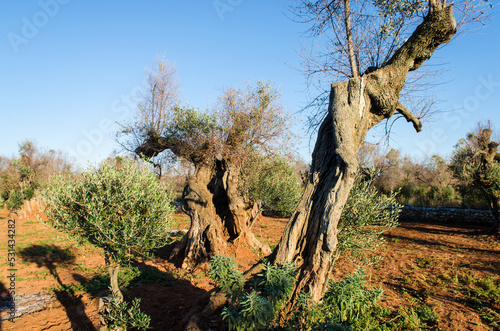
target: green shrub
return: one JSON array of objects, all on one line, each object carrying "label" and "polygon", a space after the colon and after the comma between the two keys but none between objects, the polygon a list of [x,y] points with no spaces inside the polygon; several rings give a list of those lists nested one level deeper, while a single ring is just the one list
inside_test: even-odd
[{"label": "green shrub", "polygon": [[399,328],[391,322],[386,324],[386,320],[396,320],[400,315],[392,316],[390,311],[381,307],[378,302],[382,294],[381,288],[368,288],[364,279],[366,275],[363,270],[358,269],[355,273],[348,275],[342,280],[336,282],[330,281],[328,289],[321,302],[317,303],[312,300],[309,294],[305,293],[299,294],[295,302],[294,308],[286,318],[283,329],[292,331],[313,330],[358,330],[362,331],[369,330],[398,330]]},{"label": "green shrub", "polygon": [[8,210],[15,210],[20,208],[22,206],[25,199],[22,191],[18,189],[17,189],[10,191],[9,197],[5,204]]},{"label": "green shrub", "polygon": [[136,328],[140,330],[145,330],[149,329],[151,318],[140,310],[140,299],[134,298],[130,306],[126,301],[118,302],[120,301],[110,300],[104,307],[104,311],[102,314],[105,324],[109,330],[126,330],[130,328]]},{"label": "green shrub", "polygon": [[253,156],[246,164],[242,172],[242,183],[240,190],[252,200],[260,203],[282,216],[289,216],[294,210],[303,192],[301,181],[295,172],[295,169],[290,162],[281,157],[259,156]]},{"label": "green shrub", "polygon": [[366,275],[362,269],[358,269],[355,273],[350,274],[340,281],[330,283],[327,291],[325,294],[323,299],[326,305],[332,308],[334,312],[334,317],[337,321],[342,323],[353,324],[369,310],[375,306],[381,297],[382,293],[382,288],[377,288],[366,290],[364,286],[366,282],[364,278]]},{"label": "green shrub", "polygon": [[257,275],[257,279],[252,280],[247,292],[243,291],[244,280],[240,272],[236,270],[236,264],[233,259],[223,256],[216,256],[210,262],[210,268],[209,275],[220,289],[230,297],[230,305],[224,308],[221,315],[228,322],[230,330],[234,329],[239,331],[254,330],[275,324],[275,320],[280,310],[288,299],[292,291],[297,270],[292,263],[287,263],[280,266],[274,266],[268,263],[264,265],[262,273]]},{"label": "green shrub", "polygon": [[272,304],[265,298],[260,295],[257,292],[254,291],[242,294],[237,305],[233,305],[224,308],[221,315],[223,319],[228,321],[230,331],[234,329],[238,331],[255,330],[265,327],[271,319],[272,315]]},{"label": "green shrub", "polygon": [[433,309],[428,306],[422,306],[417,309],[417,313],[420,320],[421,321],[429,326],[434,326],[436,325],[438,320],[439,320],[439,316]]},{"label": "green shrub", "polygon": [[243,289],[244,281],[241,272],[237,270],[236,263],[233,258],[228,257],[220,255],[212,258],[210,262],[209,277],[214,281],[215,285],[221,289],[225,293],[231,296],[235,296],[241,293]]},{"label": "green shrub", "polygon": [[133,161],[126,161],[120,165],[116,165],[106,162],[99,167],[83,173],[83,180],[60,176],[53,177],[51,185],[41,192],[42,199],[45,206],[49,224],[57,228],[62,229],[74,235],[86,238],[94,245],[103,248],[116,262],[127,262],[131,256],[145,257],[153,248],[165,245],[169,237],[168,230],[173,209],[170,204],[170,199],[165,189],[158,181],[155,175],[149,171],[148,167]]},{"label": "green shrub", "polygon": [[387,195],[382,194],[372,186],[372,182],[364,180],[359,174],[356,179],[345,206],[342,212],[338,227],[339,232],[337,236],[338,242],[337,249],[338,253],[348,250],[357,250],[371,248],[377,245],[381,242],[381,234],[389,229],[398,225],[398,217],[402,207],[396,200],[397,192]]}]

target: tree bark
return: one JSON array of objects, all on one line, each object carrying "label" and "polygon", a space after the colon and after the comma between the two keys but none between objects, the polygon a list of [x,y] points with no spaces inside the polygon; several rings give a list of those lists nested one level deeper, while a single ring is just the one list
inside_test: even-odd
[{"label": "tree bark", "polygon": [[344,21],[346,32],[347,45],[348,51],[348,55],[351,71],[352,77],[359,77],[359,69],[354,50],[354,44],[351,25],[351,13],[350,0],[344,0]]},{"label": "tree bark", "polygon": [[184,209],[191,219],[191,225],[189,230],[171,254],[171,258],[178,261],[182,268],[191,269],[200,263],[208,261],[211,257],[225,253],[228,242],[238,241],[247,244],[250,248],[259,250],[266,255],[272,252],[267,245],[262,245],[253,235],[249,228],[250,222],[257,210],[253,203],[249,202],[239,193],[238,184],[239,168],[232,166],[226,162],[218,160],[212,163],[203,163],[195,165],[195,173],[188,181],[183,193]]},{"label": "tree bark", "polygon": [[321,125],[312,158],[311,172],[303,196],[285,229],[279,244],[270,258],[276,265],[288,261],[294,261],[299,271],[292,298],[302,291],[309,292],[317,302],[321,297],[329,276],[330,266],[337,244],[337,227],[341,213],[353,185],[355,173],[358,167],[357,160],[357,152],[369,129],[385,118],[390,118],[397,110],[419,130],[421,126],[420,121],[399,102],[399,94],[405,82],[408,71],[416,70],[433,52],[440,44],[448,42],[457,29],[451,7],[443,7],[439,1],[431,1],[429,13],[405,44],[399,49],[385,66],[376,70],[340,83],[333,84],[331,88],[328,113]]},{"label": "tree bark", "polygon": [[356,158],[357,152],[370,126],[369,116],[360,117],[358,109],[363,110],[362,104],[368,100],[360,100],[360,96],[365,98],[360,89],[362,80],[354,78],[349,81],[336,84],[331,87],[329,111],[318,132],[318,137],[312,157],[310,176],[301,200],[298,206],[288,222],[279,244],[273,254],[272,259],[278,264],[288,261],[294,261],[299,269],[298,281],[295,287],[293,296],[302,291],[310,292],[315,300],[319,300],[322,296],[324,284],[328,279],[328,272],[337,243],[337,227],[340,216],[354,182],[358,164]]},{"label": "tree bark", "polygon": [[220,188],[217,182],[213,177],[214,167],[210,164],[200,164],[195,167],[195,173],[188,181],[184,189],[183,195],[184,209],[191,219],[191,225],[189,230],[176,247],[172,253],[171,257],[178,260],[181,264],[182,268],[191,268],[197,265],[197,263],[205,260],[211,256],[221,254],[225,251],[226,243],[224,239],[223,222],[219,214],[224,214],[223,210],[216,211],[218,207],[222,206],[221,202],[216,206],[213,198],[220,195]]},{"label": "tree bark", "polygon": [[108,270],[108,273],[110,277],[110,284],[112,292],[112,299],[119,303],[123,301],[123,295],[119,287],[118,278],[118,276],[120,268],[119,264],[114,261],[109,255],[109,254],[105,253],[105,263]]}]

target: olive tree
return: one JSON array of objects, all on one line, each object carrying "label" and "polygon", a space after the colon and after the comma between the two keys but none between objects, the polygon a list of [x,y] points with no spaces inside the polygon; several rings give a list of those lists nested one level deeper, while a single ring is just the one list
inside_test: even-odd
[{"label": "olive tree", "polygon": [[271,258],[277,265],[293,260],[299,269],[293,297],[302,291],[311,293],[314,300],[320,300],[338,242],[338,224],[358,170],[357,153],[369,130],[378,123],[398,113],[412,123],[416,131],[421,131],[422,125],[420,120],[400,99],[409,73],[419,69],[440,45],[449,42],[458,29],[453,9],[458,5],[447,5],[446,1],[439,0],[421,1],[298,1],[299,14],[306,18],[320,34],[326,30],[333,36],[325,42],[337,48],[338,52],[332,52],[325,62],[324,73],[330,73],[333,82],[329,91],[328,109],[319,127],[312,157],[311,171],[305,191],[295,211],[288,222],[281,239]]},{"label": "olive tree", "polygon": [[[259,82],[254,86],[248,86],[241,88],[229,88],[223,91],[216,104],[212,109],[198,109],[188,106],[174,105],[164,110],[161,117],[151,115],[158,112],[151,102],[149,107],[140,108],[135,121],[123,127],[122,136],[127,137],[132,135],[136,154],[146,159],[154,158],[167,151],[175,156],[192,164],[194,172],[187,181],[182,198],[184,211],[191,217],[191,225],[188,232],[174,249],[171,256],[182,268],[192,268],[214,256],[225,252],[228,243],[237,239],[251,247],[260,251],[267,255],[271,252],[270,248],[257,240],[250,230],[250,226],[258,211],[258,202],[253,200],[241,190],[242,185],[241,173],[252,155],[271,155],[282,151],[290,137],[288,116],[279,101],[280,94],[271,84]],[[162,90],[162,84],[156,84],[163,79],[159,75],[158,78],[149,80],[147,90],[159,97],[168,96]]]},{"label": "olive tree", "polygon": [[149,167],[131,160],[114,163],[106,162],[95,168],[91,168],[82,174],[82,178],[54,177],[51,185],[42,192],[42,198],[49,225],[78,237],[85,238],[92,244],[103,249],[105,261],[110,277],[111,288],[116,302],[122,302],[123,296],[118,285],[118,274],[121,264],[133,257],[146,257],[152,249],[165,245],[170,237],[168,231],[173,210],[169,196]]},{"label": "olive tree", "polygon": [[465,139],[461,139],[455,147],[452,157],[451,168],[457,177],[462,180],[466,187],[470,190],[478,190],[487,202],[494,216],[495,220],[493,231],[497,233],[500,227],[500,154],[498,150],[499,143],[491,140],[492,133],[491,124],[487,128],[479,124],[477,128],[474,132],[470,132]]}]

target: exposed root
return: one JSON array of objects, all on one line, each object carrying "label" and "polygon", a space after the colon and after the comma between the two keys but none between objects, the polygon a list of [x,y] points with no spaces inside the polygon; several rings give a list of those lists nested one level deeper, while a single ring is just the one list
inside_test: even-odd
[{"label": "exposed root", "polygon": [[[185,331],[201,331],[207,329],[204,324],[210,320],[210,316],[211,316],[227,304],[228,300],[225,294],[219,289],[215,288],[198,298],[198,299],[187,314],[182,320],[181,324],[186,326]],[[259,261],[243,274],[243,278],[247,281],[262,271],[263,262]]]},{"label": "exposed root", "polygon": [[227,296],[218,289],[214,289],[199,298],[182,321],[182,325],[186,325],[185,330],[188,331],[201,331],[205,329],[204,325],[211,315],[212,315],[218,310],[222,308],[227,302]]}]

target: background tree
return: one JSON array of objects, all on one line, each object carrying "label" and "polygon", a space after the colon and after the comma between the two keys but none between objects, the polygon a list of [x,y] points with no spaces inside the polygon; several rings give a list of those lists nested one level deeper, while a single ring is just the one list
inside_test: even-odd
[{"label": "background tree", "polygon": [[500,225],[500,155],[498,152],[499,143],[491,140],[493,131],[489,122],[487,127],[479,124],[476,130],[468,134],[465,139],[461,139],[455,147],[452,157],[451,167],[456,175],[462,180],[464,185],[470,190],[478,190],[487,202],[493,214],[496,221],[493,228],[494,232],[498,233]]},{"label": "background tree", "polygon": [[51,185],[42,192],[42,196],[46,214],[50,225],[68,232],[73,235],[86,239],[95,246],[103,248],[105,261],[109,273],[113,297],[117,303],[121,302],[123,297],[118,285],[118,274],[121,264],[127,261],[132,257],[146,257],[148,252],[157,247],[165,245],[169,237],[168,231],[170,223],[170,216],[173,212],[167,192],[148,167],[131,160],[126,160],[113,164],[105,161],[99,168],[90,169],[82,174],[82,179],[69,178],[63,176],[55,177]]},{"label": "background tree", "polygon": [[19,144],[19,156],[10,157],[0,157],[0,203],[6,202],[7,209],[15,209],[21,207],[24,200],[28,200],[34,197],[36,189],[43,188],[49,181],[52,175],[61,174],[70,174],[75,172],[75,168],[71,161],[60,151],[50,150],[44,150],[38,147],[36,143],[27,139]]},{"label": "background tree", "polygon": [[406,204],[410,204],[422,206],[440,206],[457,207],[461,202],[455,190],[456,179],[454,178],[453,173],[449,168],[449,164],[441,157],[437,155],[416,162],[407,157],[401,157],[399,151],[391,149],[387,152],[383,151],[376,145],[364,143],[358,153],[358,160],[362,172],[365,178],[373,178],[372,183],[377,189],[386,194],[390,194],[394,192],[398,192],[397,198],[399,202]]},{"label": "background tree", "polygon": [[[134,118],[130,123],[120,123],[122,129],[117,133],[116,140],[126,152],[135,153],[136,148],[142,144],[151,134],[163,132],[169,122],[173,107],[180,102],[180,97],[179,84],[176,72],[176,66],[169,62],[163,57],[158,57],[154,67],[147,70],[143,93],[141,100],[138,104]],[[176,163],[175,155],[167,151],[163,153],[159,153],[153,157],[148,158],[148,162],[152,163],[161,179],[163,169]]]},{"label": "background tree", "polygon": [[[422,4],[416,1],[353,1],[351,6],[351,1],[299,1],[299,14],[311,21],[321,32],[333,21],[344,23],[344,28],[327,29],[337,37],[332,42],[341,46],[340,51],[331,56],[341,56],[339,62],[325,61],[335,72],[349,78],[344,81],[332,84],[330,91],[328,111],[319,128],[317,140],[312,156],[311,174],[303,196],[286,227],[279,244],[273,253],[272,260],[277,264],[293,260],[299,269],[298,279],[294,291],[294,296],[303,291],[309,292],[316,301],[321,298],[337,243],[338,222],[352,186],[358,166],[357,153],[369,129],[384,119],[389,118],[397,112],[406,118],[419,132],[422,125],[418,117],[402,104],[400,96],[409,72],[417,70],[433,53],[441,45],[448,42],[455,33],[457,26],[452,7],[446,5],[445,1],[429,0],[424,18],[407,39],[404,34],[398,33],[397,37],[385,38],[384,29],[393,19],[383,14],[394,5]],[[424,8],[410,6],[388,11],[397,17],[401,16],[418,19]],[[356,56],[356,48],[361,52],[373,48],[378,39],[383,46],[375,57],[369,53],[366,57]],[[375,29],[375,42],[370,38],[358,39],[364,35],[363,30]],[[403,22],[401,27],[391,31],[403,31],[414,27]],[[353,26],[353,8],[359,8],[359,15]],[[382,17],[378,24],[370,22],[369,17]],[[377,60],[368,68],[364,58]],[[338,77],[334,75],[333,82]]]},{"label": "background tree", "polygon": [[[213,256],[225,252],[228,241],[238,240],[246,243],[252,248],[260,250],[266,254],[270,253],[269,247],[260,243],[253,235],[250,229],[251,221],[258,211],[258,204],[242,193],[241,172],[249,160],[250,155],[270,155],[282,151],[289,137],[289,118],[279,103],[279,94],[274,87],[266,83],[259,83],[254,87],[225,89],[213,111],[176,106],[169,108],[161,118],[148,115],[153,112],[151,106],[145,116],[143,109],[139,109],[135,122],[124,127],[122,132],[125,136],[132,135],[136,154],[147,159],[151,159],[166,151],[192,164],[194,168],[193,174],[187,181],[182,197],[184,210],[191,217],[191,225],[188,232],[173,251],[172,258],[177,259],[182,267],[191,268]],[[162,84],[149,87],[148,91],[154,91]],[[148,85],[152,84],[162,78],[150,79]],[[162,121],[161,125],[155,125],[154,121]],[[144,126],[144,116],[149,124]],[[166,92],[156,94],[166,96]]]}]

